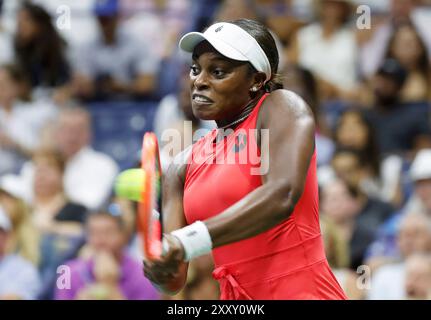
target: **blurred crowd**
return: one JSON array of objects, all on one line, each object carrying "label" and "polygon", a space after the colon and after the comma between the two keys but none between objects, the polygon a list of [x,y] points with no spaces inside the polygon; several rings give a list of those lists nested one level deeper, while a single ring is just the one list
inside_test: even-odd
[{"label": "blurred crowd", "polygon": [[[51,0],[0,0],[0,299],[218,299],[218,284],[211,277],[213,262],[210,255],[192,261],[185,289],[173,298],[161,295],[143,275],[141,245],[135,226],[136,203],[114,197],[113,184],[121,166],[113,156],[96,148],[94,128],[97,123],[91,107],[95,103],[108,109],[120,108],[126,100],[140,106],[144,115],[147,102],[157,103],[156,115],[146,118],[160,139],[166,129],[185,131],[184,121],[189,121],[193,132],[215,128],[215,122],[197,120],[192,113],[188,84],[189,58],[178,50],[177,41],[185,32],[202,30],[213,22],[247,18],[261,21],[270,29],[276,40],[280,57],[279,76],[286,88],[301,95],[313,110],[317,124],[316,141],[320,197],[321,225],[328,261],[350,299],[431,299],[431,68],[431,0],[384,0],[380,1],[340,0]],[[134,128],[132,123],[114,132],[120,137]],[[138,150],[130,150],[128,157],[138,165]],[[162,153],[163,169],[175,155]],[[185,141],[182,148],[193,142]]]}]

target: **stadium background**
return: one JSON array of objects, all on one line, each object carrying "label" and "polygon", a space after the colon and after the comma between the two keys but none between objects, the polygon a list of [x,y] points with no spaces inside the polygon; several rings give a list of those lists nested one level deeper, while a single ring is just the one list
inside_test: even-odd
[{"label": "stadium background", "polygon": [[[321,221],[328,260],[350,299],[431,299],[431,132],[429,115],[431,94],[430,62],[431,54],[431,1],[419,0],[346,1],[314,0],[117,0],[40,0],[36,1],[0,0],[0,211],[9,217],[13,227],[0,240],[0,299],[218,299],[218,285],[211,277],[212,261],[209,255],[192,262],[187,287],[175,297],[159,296],[142,276],[140,245],[134,226],[135,208],[133,203],[114,197],[113,183],[118,172],[137,165],[142,135],[146,131],[155,131],[160,139],[167,128],[184,132],[184,121],[190,121],[193,130],[214,128],[214,123],[199,121],[192,116],[188,93],[188,58],[177,49],[178,37],[189,31],[202,30],[214,21],[226,21],[241,18],[257,19],[269,27],[276,38],[280,56],[279,76],[286,87],[302,96],[314,111],[317,124],[316,143],[318,155]],[[103,218],[87,220],[96,210],[105,212],[114,219]],[[114,250],[127,251],[128,261],[115,259]],[[167,167],[174,154],[162,153],[163,167]],[[69,270],[76,290],[67,289]],[[97,248],[109,248],[102,255]],[[85,264],[91,256],[94,266]],[[90,274],[81,276],[82,267]]]}]

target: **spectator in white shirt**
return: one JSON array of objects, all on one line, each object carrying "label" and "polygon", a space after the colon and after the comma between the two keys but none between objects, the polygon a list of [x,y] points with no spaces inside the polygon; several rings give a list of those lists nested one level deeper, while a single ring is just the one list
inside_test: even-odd
[{"label": "spectator in white shirt", "polygon": [[118,171],[117,163],[107,155],[96,151],[91,148],[89,144],[91,139],[91,122],[90,115],[86,110],[79,108],[72,108],[62,111],[58,120],[56,140],[59,149],[67,159],[67,164],[64,181],[66,192],[69,196],[71,200],[80,203],[89,208],[95,209],[102,205],[105,200],[109,197],[113,182]]},{"label": "spectator in white shirt", "polygon": [[9,233],[12,228],[12,225],[8,217],[1,206],[0,208],[0,300],[4,300],[27,299],[25,300],[35,299],[37,295],[41,285],[37,270],[32,264],[21,257],[21,256],[13,254],[6,254],[6,249]]},{"label": "spectator in white shirt", "polygon": [[[96,209],[102,206],[110,195],[113,183],[118,171],[118,167],[114,160],[107,155],[96,151],[90,146],[91,136],[91,121],[90,114],[85,109],[78,107],[70,107],[62,110],[55,126],[54,133],[53,142],[66,159],[66,168],[64,176],[64,189],[67,196],[71,201],[76,203],[81,204],[90,209]],[[23,170],[23,175],[27,177],[33,177],[34,168],[29,163]],[[32,178],[27,182],[32,183]]]}]

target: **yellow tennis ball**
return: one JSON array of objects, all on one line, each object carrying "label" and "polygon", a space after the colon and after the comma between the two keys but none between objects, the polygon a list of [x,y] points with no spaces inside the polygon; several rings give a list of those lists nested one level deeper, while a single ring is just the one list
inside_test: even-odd
[{"label": "yellow tennis ball", "polygon": [[135,201],[141,201],[146,176],[144,170],[135,168],[133,169],[128,169],[120,173],[117,177],[115,183],[115,192],[118,197],[127,199]]}]

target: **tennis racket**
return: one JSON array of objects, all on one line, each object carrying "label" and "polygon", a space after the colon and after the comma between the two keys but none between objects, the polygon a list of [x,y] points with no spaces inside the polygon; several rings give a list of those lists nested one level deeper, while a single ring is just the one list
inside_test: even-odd
[{"label": "tennis racket", "polygon": [[162,212],[162,176],[158,144],[156,135],[152,132],[146,132],[143,138],[141,160],[141,168],[145,174],[145,179],[142,180],[143,185],[141,195],[141,200],[138,204],[138,213],[137,220],[138,232],[140,233],[143,244],[143,252],[147,259],[152,260],[158,259],[162,254],[162,237],[163,233]]}]

